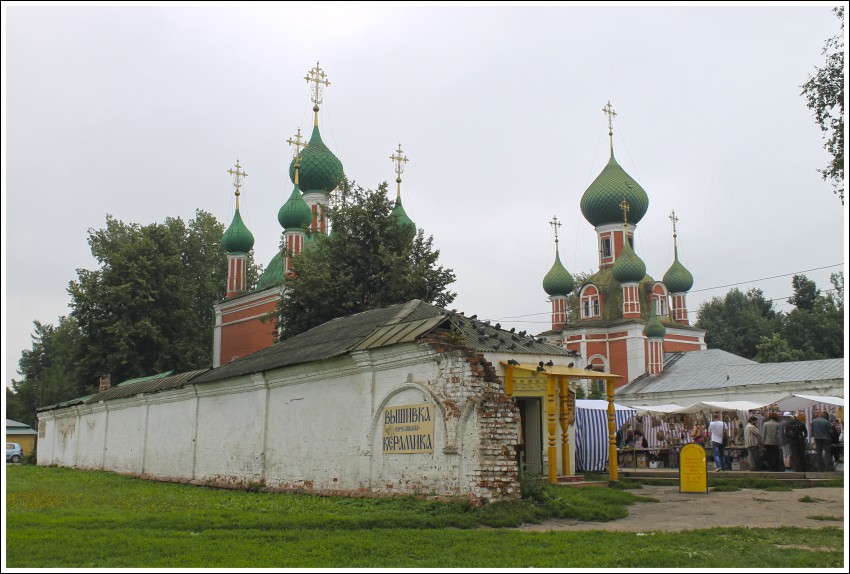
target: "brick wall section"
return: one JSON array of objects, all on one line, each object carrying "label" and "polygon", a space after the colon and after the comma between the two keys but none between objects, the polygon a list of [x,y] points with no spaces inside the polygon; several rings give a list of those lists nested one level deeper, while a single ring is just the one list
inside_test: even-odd
[{"label": "brick wall section", "polygon": [[471,400],[475,405],[475,414],[479,423],[479,468],[472,470],[474,496],[478,502],[499,499],[520,498],[519,469],[515,447],[518,443],[519,411],[513,399],[505,394],[504,385],[493,366],[483,355],[459,346],[448,344],[445,340],[434,339],[426,341],[446,358],[443,379],[444,397],[441,403],[445,410],[447,419],[463,415],[460,406]]}]

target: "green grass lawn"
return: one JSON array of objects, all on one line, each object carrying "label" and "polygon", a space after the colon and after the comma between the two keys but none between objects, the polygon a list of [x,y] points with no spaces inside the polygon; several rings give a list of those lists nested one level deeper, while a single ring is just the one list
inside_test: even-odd
[{"label": "green grass lawn", "polygon": [[599,568],[652,567],[691,568],[728,567],[836,568],[843,566],[843,528],[830,526],[815,530],[785,527],[760,529],[724,528],[677,533],[649,532],[526,532],[504,528],[557,516],[571,517],[583,520],[613,520],[640,510],[640,504],[653,501],[626,489],[552,487],[536,483],[529,489],[534,496],[525,500],[474,508],[462,502],[445,503],[411,498],[377,499],[329,497],[217,490],[185,485],[152,482],[108,473],[26,465],[6,467],[6,568],[114,568],[118,567],[295,568],[502,567]]}]

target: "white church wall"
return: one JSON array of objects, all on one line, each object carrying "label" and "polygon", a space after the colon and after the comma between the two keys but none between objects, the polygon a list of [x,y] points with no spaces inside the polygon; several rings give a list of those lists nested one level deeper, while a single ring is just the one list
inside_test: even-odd
[{"label": "white church wall", "polygon": [[266,390],[261,375],[246,377],[196,386],[198,400],[197,429],[194,462],[194,481],[221,485],[254,482],[259,483],[263,476],[263,436],[265,424]]},{"label": "white church wall", "polygon": [[76,408],[78,416],[78,440],[76,448],[76,464],[77,468],[100,469],[103,465],[103,459],[107,427],[107,415],[106,406],[103,402],[90,405],[81,405]]},{"label": "white church wall", "polygon": [[193,466],[196,425],[197,400],[193,385],[182,389],[146,396],[148,406],[143,474],[153,477],[183,480],[193,479]]},{"label": "white church wall", "polygon": [[109,401],[107,405],[107,423],[106,442],[103,458],[103,468],[121,473],[140,474],[142,470],[142,459],[144,450],[146,407],[143,395]]},{"label": "white church wall", "polygon": [[[64,409],[38,414],[46,436],[39,438],[39,463],[84,468],[97,468],[127,474],[221,486],[247,487],[253,484],[281,490],[294,489],[320,493],[415,493],[492,498],[518,495],[513,445],[518,441],[518,410],[506,395],[492,365],[481,357],[453,347],[435,350],[431,345],[413,343],[348,354],[336,359],[220,381]],[[384,408],[425,406],[434,431],[415,435],[419,451],[428,442],[428,452],[401,453],[385,447]]]}]

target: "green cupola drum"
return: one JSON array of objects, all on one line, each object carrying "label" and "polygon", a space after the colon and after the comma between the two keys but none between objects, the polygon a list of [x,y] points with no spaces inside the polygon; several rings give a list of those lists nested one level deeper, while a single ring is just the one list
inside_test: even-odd
[{"label": "green cupola drum", "polygon": [[584,193],[580,202],[580,208],[585,219],[595,227],[620,221],[621,214],[619,203],[624,197],[631,207],[631,221],[634,225],[641,220],[647,211],[649,204],[648,196],[641,186],[617,163],[613,150],[613,119],[616,115],[609,101],[602,111],[608,116],[610,157],[609,162]]},{"label": "green cupola drum", "polygon": [[401,176],[403,172],[404,166],[409,160],[403,153],[400,142],[398,148],[390,158],[395,164],[395,168],[397,188],[397,195],[394,207],[391,212],[391,216],[397,217],[397,224],[401,226],[408,226],[412,228],[414,235],[416,232],[416,226],[406,213],[402,204],[400,192]]},{"label": "green cupola drum", "polygon": [[233,178],[236,199],[234,216],[230,225],[221,238],[221,245],[227,253],[228,267],[228,273],[226,297],[231,298],[245,291],[247,283],[247,275],[248,255],[254,244],[254,237],[243,222],[240,212],[239,199],[243,180],[248,174],[242,170],[238,158],[234,169],[230,168],[228,172]]},{"label": "green cupola drum", "polygon": [[568,318],[566,302],[566,297],[573,291],[575,282],[573,278],[560,261],[558,245],[558,228],[562,225],[555,215],[549,223],[554,228],[555,242],[555,262],[543,280],[543,288],[549,297],[552,304],[552,329],[562,329],[568,324]]},{"label": "green cupola drum", "polygon": [[312,211],[304,199],[299,185],[300,175],[299,159],[301,147],[308,147],[308,144],[302,142],[302,136],[299,128],[295,137],[287,140],[288,144],[296,146],[296,154],[293,160],[295,166],[294,183],[294,188],[289,198],[280,209],[278,213],[278,220],[283,229],[289,231],[306,230],[312,220]]},{"label": "green cupola drum", "polygon": [[622,285],[623,303],[623,318],[639,318],[641,310],[640,283],[646,274],[646,265],[633,250],[628,240],[628,215],[631,207],[625,197],[620,204],[621,211],[623,215],[623,245],[622,250],[613,267],[612,271],[614,279]]},{"label": "green cupola drum", "polygon": [[692,275],[680,262],[678,258],[677,235],[676,225],[678,221],[675,211],[671,211],[670,217],[673,227],[674,251],[674,262],[665,274],[663,278],[663,282],[668,290],[671,294],[671,309],[674,320],[678,323],[685,324],[689,324],[686,302],[686,293],[692,288],[694,279]]},{"label": "green cupola drum", "polygon": [[[305,78],[308,83],[312,83],[311,92],[311,100],[314,105],[314,124],[312,133],[308,144],[301,155],[300,168],[300,188],[304,194],[313,193],[321,193],[328,194],[340,184],[343,178],[343,167],[340,161],[328,148],[322,140],[319,130],[319,123],[318,119],[319,105],[322,101],[324,88],[330,85],[326,75],[317,62],[316,67],[310,70]],[[294,158],[289,167],[290,177],[294,183],[295,169]]]}]

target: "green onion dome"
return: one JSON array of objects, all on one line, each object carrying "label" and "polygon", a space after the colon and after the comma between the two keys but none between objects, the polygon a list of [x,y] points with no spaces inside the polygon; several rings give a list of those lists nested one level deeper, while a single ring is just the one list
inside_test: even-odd
[{"label": "green onion dome", "polygon": [[663,338],[666,333],[666,329],[659,319],[656,312],[656,304],[651,304],[651,313],[650,318],[645,327],[644,332],[647,338]]},{"label": "green onion dome", "polygon": [[286,230],[295,230],[308,227],[312,221],[312,211],[309,206],[303,198],[299,185],[296,183],[289,198],[280,209],[278,213],[278,219],[281,226]]},{"label": "green onion dome", "polygon": [[689,291],[693,285],[693,275],[679,262],[677,253],[676,251],[673,263],[663,277],[663,281],[670,293],[683,293]]},{"label": "green onion dome", "polygon": [[231,224],[222,236],[220,243],[227,253],[248,253],[254,245],[254,238],[243,222],[238,207],[237,207]]},{"label": "green onion dome", "polygon": [[391,216],[397,216],[397,224],[401,226],[411,226],[415,234],[416,229],[415,225],[411,219],[408,216],[402,205],[401,198],[397,196],[394,208],[391,212]]},{"label": "green onion dome", "polygon": [[546,293],[551,296],[565,296],[572,292],[574,285],[574,279],[572,276],[561,263],[557,249],[556,250],[556,258],[552,267],[543,279],[543,288]]},{"label": "green onion dome", "polygon": [[265,289],[283,283],[285,276],[285,260],[282,250],[275,255],[265,270],[258,282],[257,286],[257,290]]},{"label": "green onion dome", "polygon": [[[328,193],[337,187],[343,178],[343,167],[340,161],[327,147],[322,141],[319,131],[318,126],[314,126],[309,145],[300,153],[300,167],[299,172],[300,186],[303,193],[318,192]],[[295,162],[293,158],[289,171],[291,179],[294,183],[295,169]]]},{"label": "green onion dome", "polygon": [[636,224],[640,221],[647,211],[649,204],[648,196],[641,186],[620,167],[612,153],[608,164],[587,189],[583,195],[580,204],[580,208],[586,220],[595,227],[603,224],[619,222],[623,221],[623,212],[620,206],[621,201],[625,198],[629,205],[629,221]]},{"label": "green onion dome", "polygon": [[623,249],[620,255],[617,259],[613,267],[614,278],[620,283],[636,283],[641,281],[646,273],[646,265],[632,249],[628,240],[626,240],[623,245]]}]

